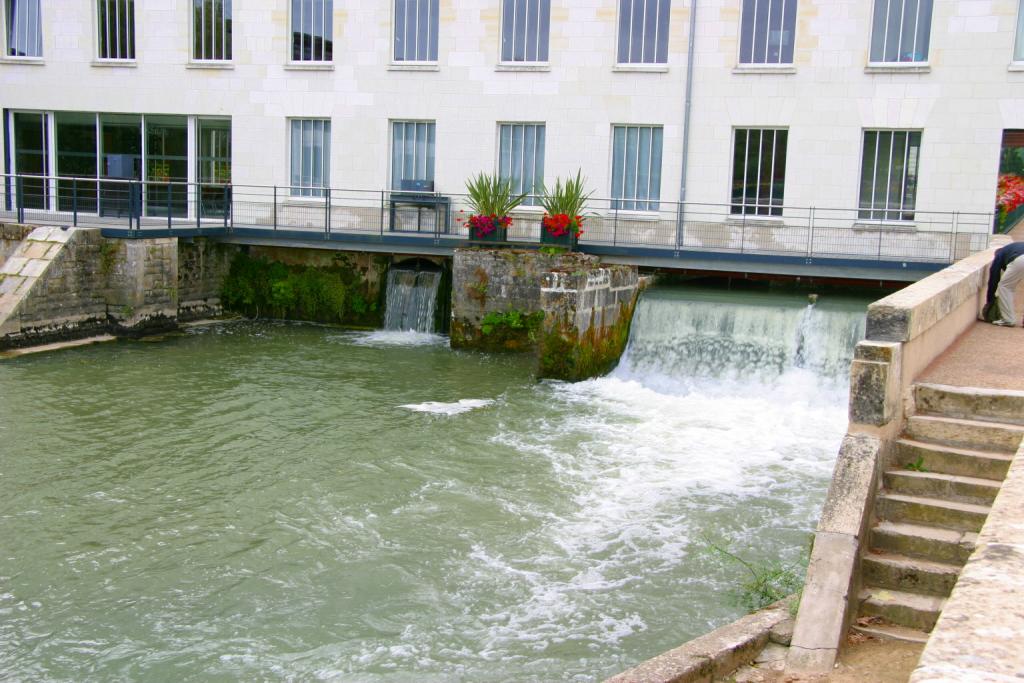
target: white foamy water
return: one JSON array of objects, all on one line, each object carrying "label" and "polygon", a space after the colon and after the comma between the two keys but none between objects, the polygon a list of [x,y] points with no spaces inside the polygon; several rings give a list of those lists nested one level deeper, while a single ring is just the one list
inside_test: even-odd
[{"label": "white foamy water", "polygon": [[489,399],[461,399],[455,402],[427,402],[416,404],[407,404],[398,406],[412,411],[444,415],[449,416],[465,413],[480,408],[491,405],[495,402]]},{"label": "white foamy water", "polygon": [[412,330],[388,330],[383,329],[370,332],[362,333],[346,337],[346,341],[361,346],[378,347],[415,346],[423,346],[446,345],[448,342],[447,338],[441,335],[427,332],[420,332]]}]

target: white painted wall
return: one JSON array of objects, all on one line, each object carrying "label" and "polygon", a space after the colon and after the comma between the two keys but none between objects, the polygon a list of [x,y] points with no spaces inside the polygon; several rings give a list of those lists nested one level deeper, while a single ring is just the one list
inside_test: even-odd
[{"label": "white painted wall", "polygon": [[[652,73],[614,70],[617,0],[552,0],[550,71],[505,71],[496,69],[500,40],[500,0],[442,0],[438,69],[408,72],[391,67],[391,3],[386,0],[334,0],[334,68],[313,71],[289,68],[288,0],[248,0],[234,3],[234,62],[226,70],[190,66],[190,0],[136,0],[137,60],[133,66],[102,66],[95,63],[94,2],[44,1],[44,58],[38,65],[0,59],[0,108],[231,116],[233,123],[233,181],[238,184],[288,184],[288,117],[329,117],[332,122],[331,186],[376,189],[388,185],[389,119],[437,120],[437,190],[458,193],[470,173],[495,169],[497,121],[543,121],[547,124],[546,179],[582,168],[598,197],[610,195],[611,126],[615,123],[659,124],[665,128],[661,198],[675,201],[679,194],[689,1],[672,3],[668,69]],[[725,204],[730,197],[733,127],[781,126],[790,129],[785,194],[786,205],[851,208],[857,205],[862,133],[865,128],[910,128],[923,130],[917,206],[918,210],[990,212],[993,206],[1002,129],[1024,127],[1024,66],[1011,64],[1019,0],[936,0],[928,71],[867,73],[871,0],[799,0],[795,63],[789,73],[736,73],[740,0],[700,0],[692,119],[689,200]]]}]

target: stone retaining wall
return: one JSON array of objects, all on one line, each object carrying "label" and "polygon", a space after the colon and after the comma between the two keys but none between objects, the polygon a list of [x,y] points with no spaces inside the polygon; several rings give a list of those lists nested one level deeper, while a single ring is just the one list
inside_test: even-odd
[{"label": "stone retaining wall", "polygon": [[31,232],[34,228],[28,225],[7,223],[0,223],[0,265],[3,265],[7,258],[13,254],[20,244]]},{"label": "stone retaining wall", "polygon": [[178,318],[183,321],[215,316],[223,313],[220,298],[224,280],[230,268],[231,262],[238,250],[238,246],[213,242],[202,237],[192,240],[178,239]]}]

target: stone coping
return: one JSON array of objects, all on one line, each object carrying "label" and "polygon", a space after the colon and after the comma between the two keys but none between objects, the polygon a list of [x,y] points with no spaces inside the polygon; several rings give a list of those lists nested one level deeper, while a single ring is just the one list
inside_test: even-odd
[{"label": "stone coping", "polygon": [[703,683],[718,679],[753,661],[769,641],[772,631],[791,619],[790,604],[795,596],[791,596],[764,609],[744,617],[644,662],[631,669],[607,679],[604,683]]},{"label": "stone coping", "polygon": [[1019,643],[1024,632],[1024,440],[1022,442],[979,536],[976,548],[963,569],[922,654],[918,666],[910,676],[910,683],[997,681],[1021,681],[1024,676],[1024,651]]},{"label": "stone coping", "polygon": [[939,322],[971,297],[976,297],[986,285],[988,272],[995,249],[1012,241],[1009,236],[993,236],[991,247],[959,261],[936,273],[869,305],[867,322],[866,339],[872,341],[905,342],[915,339]]}]

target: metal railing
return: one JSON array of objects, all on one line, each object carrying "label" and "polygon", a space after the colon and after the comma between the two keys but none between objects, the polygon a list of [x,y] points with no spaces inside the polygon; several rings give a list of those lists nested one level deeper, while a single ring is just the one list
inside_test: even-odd
[{"label": "metal railing", "polygon": [[[18,175],[3,175],[0,184],[0,217],[21,222],[104,228],[120,237],[229,234],[309,240],[393,241],[453,245],[471,242],[465,219],[469,216],[467,197],[462,194],[433,194],[378,190],[215,184]],[[858,209],[784,206],[760,209],[766,213],[736,213],[740,208],[730,204],[609,199],[592,199],[587,203],[580,250],[610,254],[646,253],[672,257],[685,253],[743,254],[812,259],[837,258],[859,261],[949,263],[987,247],[993,222],[993,213],[913,211],[912,221],[892,222],[865,220]],[[525,205],[516,210],[505,242],[521,246],[541,243],[543,209]]]}]

